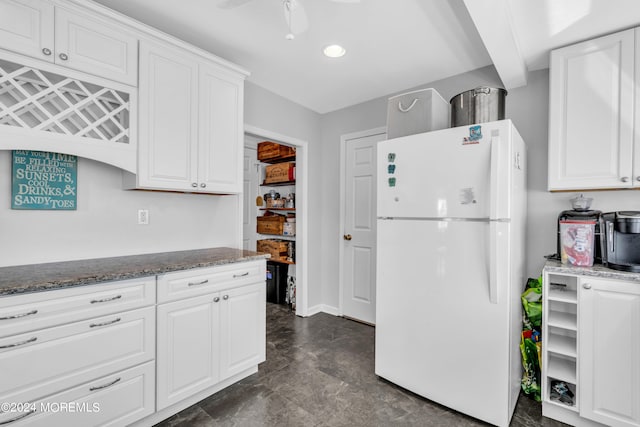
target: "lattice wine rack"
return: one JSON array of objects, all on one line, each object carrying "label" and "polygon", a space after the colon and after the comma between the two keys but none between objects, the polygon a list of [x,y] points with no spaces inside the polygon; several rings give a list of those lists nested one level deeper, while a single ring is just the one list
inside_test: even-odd
[{"label": "lattice wine rack", "polygon": [[27,66],[0,59],[0,124],[18,127],[117,143],[129,144],[130,95],[124,92]]}]

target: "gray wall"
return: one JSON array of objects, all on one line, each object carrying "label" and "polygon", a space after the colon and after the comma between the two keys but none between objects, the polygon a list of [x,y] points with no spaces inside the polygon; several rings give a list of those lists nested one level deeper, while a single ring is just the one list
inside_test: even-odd
[{"label": "gray wall", "polygon": [[[529,277],[538,277],[545,262],[543,256],[556,251],[556,219],[560,211],[571,208],[569,200],[578,193],[550,193],[546,191],[547,171],[548,95],[549,88],[548,69],[529,73],[527,86],[511,90],[506,99],[506,118],[511,118],[528,146],[528,219],[526,248],[527,252],[527,273]],[[340,189],[338,165],[340,161],[340,135],[385,126],[387,96],[324,115],[322,119],[322,159],[324,167],[322,194],[322,225],[323,231],[321,243],[324,249],[322,261],[323,281],[323,304],[338,308],[339,297],[338,252],[341,239],[339,204],[334,202]],[[490,66],[407,90],[403,92],[430,87],[434,88],[447,100],[459,93],[480,85],[503,86],[493,66]],[[627,209],[640,209],[640,191],[614,191],[584,192],[585,196],[595,198],[593,208],[605,211]]]},{"label": "gray wall", "polygon": [[[237,196],[218,196],[127,190],[122,189],[122,171],[115,167],[83,158],[78,158],[78,206],[76,211],[57,211],[11,210],[11,151],[0,151],[0,266],[14,265],[179,250],[218,246],[239,246],[239,221],[230,226],[228,218],[239,218]],[[149,209],[150,225],[137,225],[137,209]]]}]

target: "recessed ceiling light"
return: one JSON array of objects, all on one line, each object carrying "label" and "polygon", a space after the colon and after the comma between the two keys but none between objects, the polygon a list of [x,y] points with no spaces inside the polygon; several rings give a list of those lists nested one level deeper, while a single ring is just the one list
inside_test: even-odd
[{"label": "recessed ceiling light", "polygon": [[342,46],[333,44],[335,45],[330,45],[324,48],[323,52],[325,56],[329,57],[334,58],[342,57],[346,52],[346,51]]}]

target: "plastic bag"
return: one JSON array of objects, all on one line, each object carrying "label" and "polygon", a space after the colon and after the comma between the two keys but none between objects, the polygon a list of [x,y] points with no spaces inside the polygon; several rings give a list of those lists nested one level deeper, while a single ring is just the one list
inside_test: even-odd
[{"label": "plastic bag", "polygon": [[529,329],[540,328],[542,323],[542,277],[538,279],[528,279],[525,290],[521,296],[521,299],[523,307],[523,329]]},{"label": "plastic bag", "polygon": [[523,308],[523,329],[521,337],[520,348],[522,358],[523,370],[523,374],[521,382],[521,387],[524,393],[532,397],[537,401],[541,401],[541,344],[542,338],[540,330],[542,321],[542,277],[535,279],[528,279],[525,289],[521,296]]}]

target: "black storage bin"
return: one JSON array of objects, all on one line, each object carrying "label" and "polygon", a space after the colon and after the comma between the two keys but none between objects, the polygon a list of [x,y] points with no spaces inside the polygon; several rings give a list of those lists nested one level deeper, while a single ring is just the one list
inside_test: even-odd
[{"label": "black storage bin", "polygon": [[288,265],[272,261],[267,261],[266,282],[267,289],[266,294],[268,302],[286,305],[287,280],[288,272]]}]

